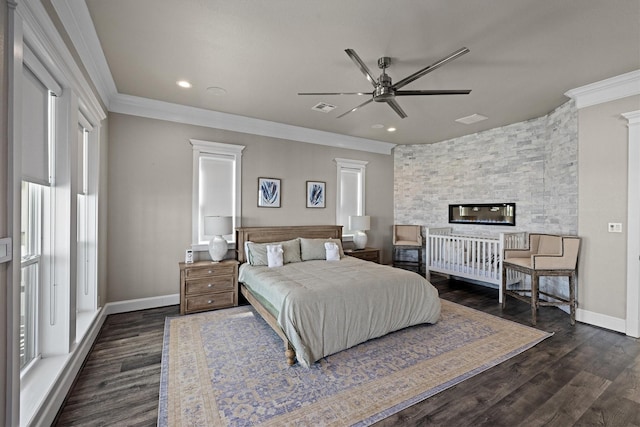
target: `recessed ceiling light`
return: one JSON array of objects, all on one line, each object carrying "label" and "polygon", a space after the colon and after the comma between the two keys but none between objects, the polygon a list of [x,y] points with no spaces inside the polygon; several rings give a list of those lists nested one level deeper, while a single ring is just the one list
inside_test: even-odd
[{"label": "recessed ceiling light", "polygon": [[455,121],[460,123],[469,125],[474,123],[488,119],[488,117],[478,114],[473,114],[468,116],[457,119]]},{"label": "recessed ceiling light", "polygon": [[395,132],[396,130],[396,128],[394,127],[391,127],[387,128],[387,131],[390,132]]},{"label": "recessed ceiling light", "polygon": [[384,125],[382,124],[375,124],[371,126],[374,129],[380,129],[384,128]]},{"label": "recessed ceiling light", "polygon": [[212,86],[207,88],[207,92],[208,92],[216,96],[222,96],[226,94],[228,92],[224,89],[225,88]]},{"label": "recessed ceiling light", "polygon": [[192,86],[193,85],[189,82],[185,80],[180,80],[176,82],[178,86],[179,86],[183,88],[191,88]]}]

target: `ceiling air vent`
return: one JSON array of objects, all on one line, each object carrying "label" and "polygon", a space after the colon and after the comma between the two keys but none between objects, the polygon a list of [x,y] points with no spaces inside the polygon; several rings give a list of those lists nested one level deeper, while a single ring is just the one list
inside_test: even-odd
[{"label": "ceiling air vent", "polygon": [[336,107],[337,106],[326,103],[321,102],[310,108],[313,110],[322,112],[327,113],[335,109]]}]

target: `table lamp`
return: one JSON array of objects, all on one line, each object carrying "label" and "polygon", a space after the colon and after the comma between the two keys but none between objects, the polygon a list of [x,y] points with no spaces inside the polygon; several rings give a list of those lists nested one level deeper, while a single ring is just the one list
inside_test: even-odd
[{"label": "table lamp", "polygon": [[205,235],[212,235],[213,237],[209,243],[209,251],[212,261],[217,262],[221,261],[227,253],[228,249],[227,241],[221,236],[227,235],[232,233],[232,217],[228,216],[204,216],[204,231]]},{"label": "table lamp", "polygon": [[355,250],[365,249],[367,242],[367,235],[364,231],[370,230],[370,216],[349,216],[349,229],[354,232],[353,242]]}]

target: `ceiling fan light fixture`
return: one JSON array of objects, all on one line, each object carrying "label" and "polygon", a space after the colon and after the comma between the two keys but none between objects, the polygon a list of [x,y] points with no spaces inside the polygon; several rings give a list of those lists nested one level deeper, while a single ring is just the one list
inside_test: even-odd
[{"label": "ceiling fan light fixture", "polygon": [[388,130],[386,131],[391,132],[395,132],[397,129],[394,127],[390,127],[386,129]]},{"label": "ceiling fan light fixture", "polygon": [[192,86],[192,85],[189,81],[185,80],[180,80],[176,82],[177,85],[183,88],[191,88]]}]

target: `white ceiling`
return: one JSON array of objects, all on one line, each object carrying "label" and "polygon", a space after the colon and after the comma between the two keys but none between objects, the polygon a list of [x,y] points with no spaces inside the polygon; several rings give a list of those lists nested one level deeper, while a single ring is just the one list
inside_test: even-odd
[{"label": "white ceiling", "polygon": [[[118,93],[352,136],[400,144],[431,143],[544,115],[568,100],[565,91],[640,68],[640,0],[486,0],[482,1],[438,0],[262,0],[86,0],[87,6]],[[376,76],[378,57],[387,56],[393,58],[388,73],[395,82],[463,47],[468,47],[470,52],[404,87],[403,89],[472,89],[471,95],[396,97],[409,118],[402,119],[384,103],[372,103],[337,120],[336,116],[367,100],[361,96],[298,96],[297,92],[337,92],[372,91],[371,85],[343,50],[353,48]],[[457,124],[454,119],[478,113],[490,119],[471,125]],[[338,106],[327,114],[310,108],[321,101]],[[206,89],[213,86],[225,88],[226,96],[216,96]],[[190,81],[194,87],[184,90],[175,84],[180,78]],[[397,127],[395,134],[371,126],[378,124]]]}]

